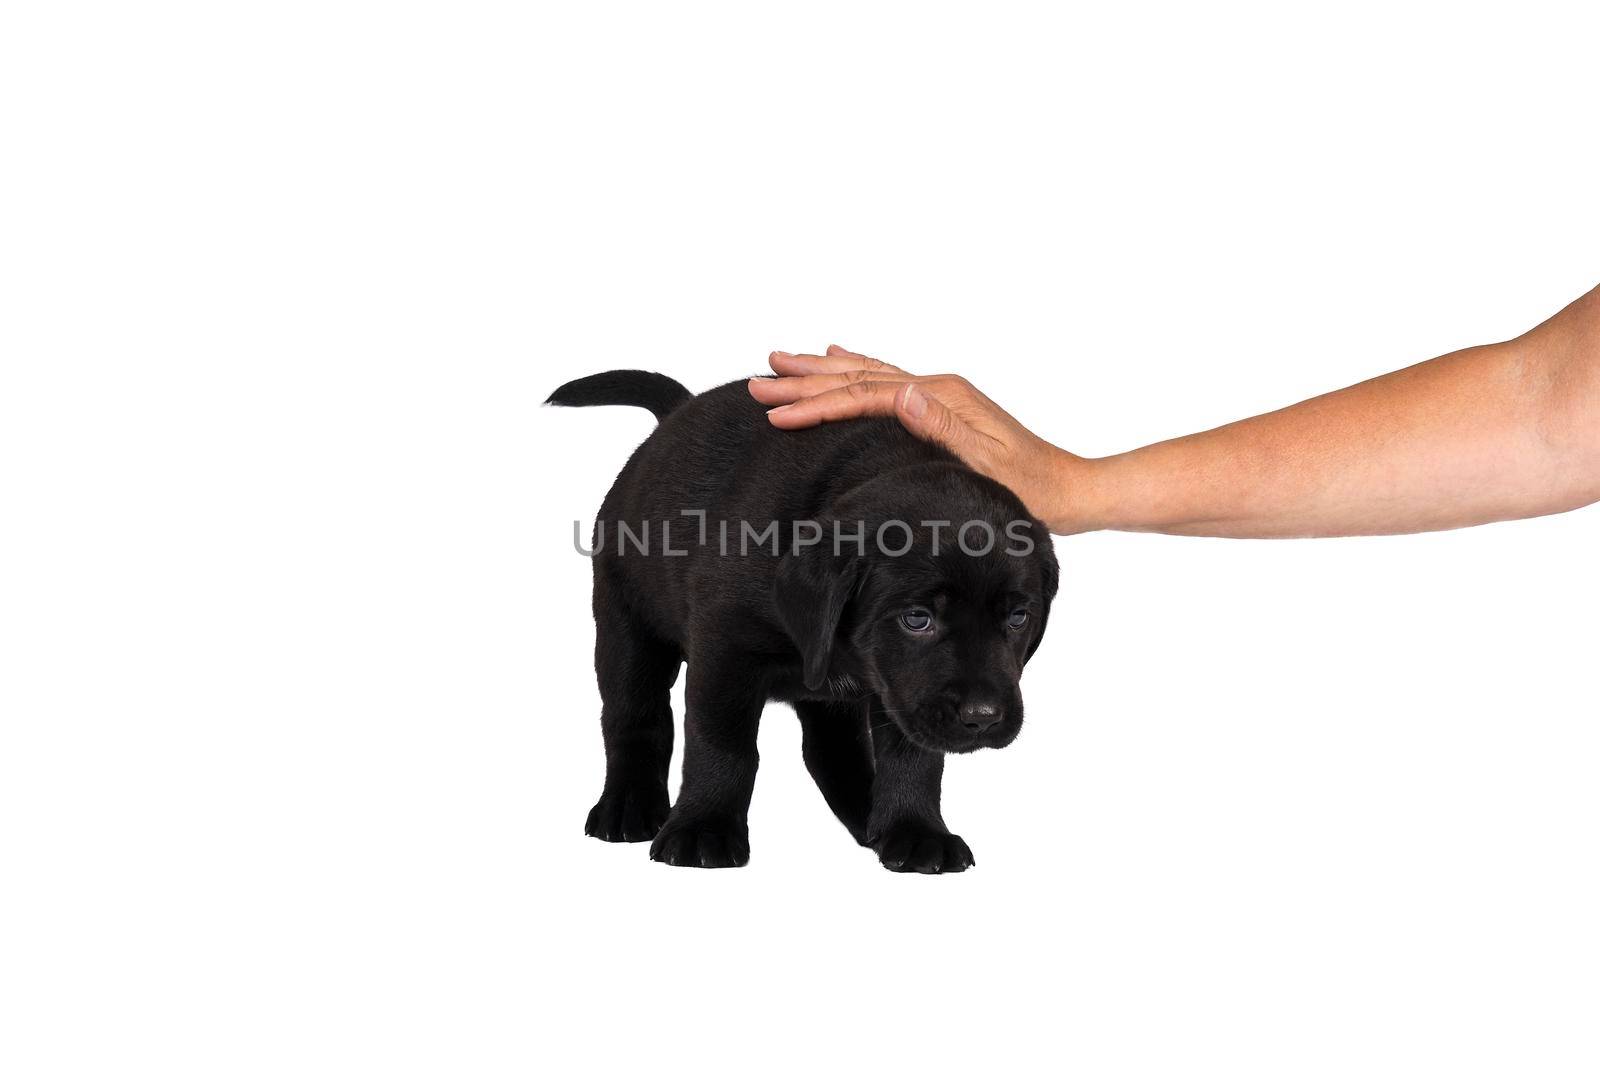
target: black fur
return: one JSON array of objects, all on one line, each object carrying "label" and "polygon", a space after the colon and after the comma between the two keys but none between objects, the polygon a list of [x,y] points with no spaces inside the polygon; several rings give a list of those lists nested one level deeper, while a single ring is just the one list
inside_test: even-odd
[{"label": "black fur", "polygon": [[616,405],[644,407],[661,420],[693,395],[680,383],[662,374],[640,370],[615,370],[592,375],[563,384],[545,402],[550,405],[575,407]]},{"label": "black fur", "polygon": [[[558,404],[632,404],[649,408],[664,421],[627,462],[601,507],[593,544],[596,657],[607,765],[604,791],[589,816],[585,832],[608,841],[653,841],[650,858],[682,866],[739,866],[748,860],[747,811],[757,768],[756,725],[768,700],[791,702],[801,719],[805,763],[838,819],[890,869],[931,873],[963,870],[974,861],[964,841],[946,829],[939,806],[944,754],[1009,744],[1021,726],[1020,672],[1042,637],[1059,576],[1048,532],[1009,491],[887,419],[863,419],[795,432],[773,430],[741,380],[693,398],[672,379],[639,371],[618,371],[569,382],[550,398]],[[676,804],[669,806],[667,773],[674,736],[668,693],[683,662],[688,664],[683,782]],[[1001,538],[990,552],[971,556],[955,544],[956,530],[970,520],[982,521]],[[776,538],[740,552],[741,520],[760,533],[777,520]],[[834,554],[833,521],[848,534],[865,531],[864,555],[849,540]],[[822,544],[805,545],[811,534],[790,524],[814,519],[823,525]],[[896,556],[906,536],[896,522],[909,526],[912,549]],[[648,523],[648,550],[640,550],[636,533]],[[1032,551],[1008,554],[1027,539]],[[635,536],[618,538],[620,520]],[[969,546],[985,541],[975,528]]]}]

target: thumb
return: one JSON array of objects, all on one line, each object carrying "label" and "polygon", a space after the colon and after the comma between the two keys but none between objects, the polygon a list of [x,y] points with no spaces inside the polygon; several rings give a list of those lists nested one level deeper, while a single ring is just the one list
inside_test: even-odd
[{"label": "thumb", "polygon": [[925,389],[912,381],[902,389],[895,406],[897,416],[904,426],[917,436],[948,448],[959,456],[965,456],[971,443],[971,431],[953,412]]}]

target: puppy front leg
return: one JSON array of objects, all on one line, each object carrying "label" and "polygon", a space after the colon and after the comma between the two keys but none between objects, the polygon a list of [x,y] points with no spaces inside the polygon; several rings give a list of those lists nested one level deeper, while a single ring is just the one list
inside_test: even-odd
[{"label": "puppy front leg", "polygon": [[766,692],[753,677],[748,661],[729,656],[711,660],[691,658],[687,678],[683,778],[677,801],[651,845],[651,859],[677,866],[716,867],[744,866],[749,858],[747,815],[758,764],[756,737]]},{"label": "puppy front leg", "polygon": [[875,850],[884,866],[894,871],[932,874],[961,872],[975,863],[971,851],[961,837],[948,831],[939,810],[944,754],[914,746],[881,710],[873,709],[872,728],[876,760],[867,844]]}]

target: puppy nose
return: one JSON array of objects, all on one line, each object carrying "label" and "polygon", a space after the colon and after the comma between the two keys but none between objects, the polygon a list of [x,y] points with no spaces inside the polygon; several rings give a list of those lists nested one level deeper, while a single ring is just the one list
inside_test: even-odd
[{"label": "puppy nose", "polygon": [[962,705],[959,712],[959,718],[968,730],[975,732],[981,732],[999,724],[1003,718],[1003,713],[997,706],[986,703],[968,703]]}]

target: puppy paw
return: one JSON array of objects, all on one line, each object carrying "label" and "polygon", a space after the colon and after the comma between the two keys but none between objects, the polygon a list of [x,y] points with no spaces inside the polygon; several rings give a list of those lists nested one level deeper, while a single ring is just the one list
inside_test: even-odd
[{"label": "puppy paw", "polygon": [[748,862],[750,851],[747,830],[729,823],[690,820],[678,823],[668,823],[655,837],[650,850],[650,859],[674,866],[716,868],[744,866]]},{"label": "puppy paw", "polygon": [[877,852],[883,866],[895,872],[932,874],[961,872],[975,864],[973,854],[961,837],[926,825],[908,823],[894,825],[881,834],[871,844]]},{"label": "puppy paw", "polygon": [[607,789],[588,815],[585,827],[585,834],[608,842],[639,842],[652,840],[666,821],[670,807],[667,792],[658,786],[634,786]]}]

